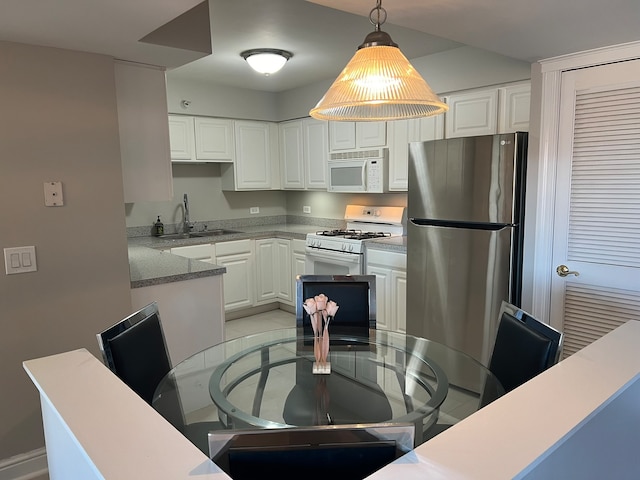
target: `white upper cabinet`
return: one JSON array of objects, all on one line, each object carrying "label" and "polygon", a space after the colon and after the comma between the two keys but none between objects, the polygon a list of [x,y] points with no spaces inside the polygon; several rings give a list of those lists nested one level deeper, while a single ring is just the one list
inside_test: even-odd
[{"label": "white upper cabinet", "polygon": [[280,142],[280,153],[282,164],[282,185],[284,189],[305,189],[304,175],[303,148],[303,129],[301,120],[293,120],[279,124]]},{"label": "white upper cabinet", "polygon": [[223,164],[221,168],[222,190],[265,190],[280,189],[281,185],[280,178],[278,138],[278,125],[272,122],[252,121],[234,121],[234,131],[236,158],[233,164]]},{"label": "white upper cabinet", "polygon": [[387,131],[389,151],[389,191],[407,191],[408,187],[408,148],[409,142],[420,141],[428,141],[444,138],[444,115],[440,115],[433,117],[428,117],[405,120],[401,120],[391,121],[387,123]]},{"label": "white upper cabinet", "polygon": [[175,162],[191,163],[210,162],[233,162],[235,157],[235,147],[233,139],[233,121],[229,119],[223,119],[208,117],[196,117],[176,115],[169,115],[169,126],[171,150],[171,159]]},{"label": "white upper cabinet", "polygon": [[440,115],[420,118],[410,119],[408,127],[409,129],[409,142],[420,141],[428,141],[442,139],[444,138],[445,122],[445,114]]},{"label": "white upper cabinet", "polygon": [[383,147],[387,145],[386,128],[386,122],[329,122],[330,152],[360,148]]},{"label": "white upper cabinet", "polygon": [[169,115],[168,123],[169,127],[171,154],[172,161],[195,161],[195,143],[194,118],[189,116]]},{"label": "white upper cabinet", "polygon": [[449,110],[445,115],[446,126],[445,127],[445,134],[447,138],[482,135],[488,135],[497,133],[498,104],[498,89],[490,89],[459,94],[453,94],[448,97]]},{"label": "white upper cabinet", "polygon": [[388,187],[390,191],[407,191],[408,187],[408,144],[410,140],[410,124],[413,126],[412,120],[397,120],[388,122],[387,129],[387,133],[389,137],[389,161],[388,165],[389,171],[388,179],[389,184]]},{"label": "white upper cabinet", "polygon": [[499,89],[499,101],[500,107],[499,111],[498,130],[499,133],[509,133],[519,131],[529,131],[530,104],[531,90],[530,83],[503,87]]},{"label": "white upper cabinet", "polygon": [[330,121],[329,126],[330,152],[336,151],[354,149],[356,148],[355,122],[340,122]]},{"label": "white upper cabinet", "polygon": [[195,117],[195,134],[196,160],[212,160],[224,162],[234,162],[235,152],[233,132],[233,121],[229,119],[225,119],[205,117]]},{"label": "white upper cabinet", "polygon": [[383,147],[387,145],[386,128],[386,122],[382,121],[375,122],[356,122],[356,148]]},{"label": "white upper cabinet", "polygon": [[319,189],[326,190],[327,184],[328,136],[328,122],[311,118],[306,119],[289,121],[279,124],[280,137],[280,148],[282,179],[282,185],[284,189]]},{"label": "white upper cabinet", "polygon": [[165,71],[158,68],[126,62],[115,62],[114,67],[121,156],[123,176],[124,199],[125,203],[144,201],[170,201],[173,197],[173,184],[169,148],[169,131],[167,123],[167,105]]},{"label": "white upper cabinet", "polygon": [[303,156],[305,179],[305,187],[308,189],[326,189],[328,185],[327,178],[327,167],[329,142],[328,125],[327,121],[310,118],[306,118],[302,120],[303,132]]}]

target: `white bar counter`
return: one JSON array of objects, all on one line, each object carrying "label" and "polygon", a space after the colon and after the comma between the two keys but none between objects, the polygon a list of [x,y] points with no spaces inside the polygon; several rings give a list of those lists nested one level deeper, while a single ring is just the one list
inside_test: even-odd
[{"label": "white bar counter", "polygon": [[[640,442],[640,321],[630,321],[547,371],[474,414],[372,475],[369,479],[469,479],[640,478],[640,457],[635,448]],[[228,477],[86,350],[83,349],[25,362],[24,366],[41,394],[50,479],[181,479],[189,477],[218,480]]]},{"label": "white bar counter", "polygon": [[121,480],[175,480],[191,478],[206,480],[221,480],[230,478],[197,448],[119,379],[85,348],[56,355],[24,362],[25,369],[40,392],[50,480],[90,480],[94,479]]}]

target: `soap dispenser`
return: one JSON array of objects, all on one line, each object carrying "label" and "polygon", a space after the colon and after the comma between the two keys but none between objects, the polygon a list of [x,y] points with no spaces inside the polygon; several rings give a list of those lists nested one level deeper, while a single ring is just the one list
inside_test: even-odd
[{"label": "soap dispenser", "polygon": [[158,214],[157,221],[154,223],[153,228],[153,235],[156,236],[160,236],[164,234],[164,226],[160,219],[160,217]]}]

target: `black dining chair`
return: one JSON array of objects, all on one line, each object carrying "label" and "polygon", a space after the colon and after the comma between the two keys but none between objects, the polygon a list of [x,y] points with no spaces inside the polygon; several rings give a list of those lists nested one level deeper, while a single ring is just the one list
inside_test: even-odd
[{"label": "black dining chair", "polygon": [[125,318],[114,325],[97,334],[98,343],[105,363],[116,375],[150,405],[156,388],[162,379],[169,371],[171,367],[160,319],[157,303],[153,302]]},{"label": "black dining chair", "polygon": [[296,280],[296,327],[307,335],[312,335],[310,318],[303,308],[305,300],[323,294],[338,304],[339,308],[337,314],[330,324],[330,331],[342,333],[355,333],[368,335],[368,330],[376,328],[376,275],[297,275]]},{"label": "black dining chair", "polygon": [[[335,424],[361,422],[383,422],[392,418],[392,410],[387,398],[375,381],[368,381],[366,386],[333,368],[331,375],[313,375],[310,362],[300,358],[296,363],[296,384],[288,395],[283,410],[284,421],[291,425]],[[370,331],[376,329],[376,277],[372,275],[298,275],[296,279],[296,321],[298,340],[296,348],[313,352],[313,332],[310,318],[302,306],[305,300],[323,294],[338,304],[338,312],[329,324],[330,350],[347,349],[355,350],[368,343]],[[359,373],[364,377],[376,378],[376,365],[370,364],[363,367]]]},{"label": "black dining chair", "polygon": [[340,479],[363,479],[413,449],[414,445],[415,425],[408,423],[385,423],[381,424],[320,426],[313,427],[251,430],[227,430],[220,432],[209,432],[210,458],[225,472],[235,480],[251,480],[265,476],[286,480],[297,479],[323,480],[332,477]]},{"label": "black dining chair", "polygon": [[553,363],[554,353],[557,349],[557,345],[553,338],[550,338],[508,312],[504,311],[501,315],[494,346],[488,369],[498,378],[504,388],[505,392],[511,391],[549,368]]},{"label": "black dining chair", "polygon": [[557,363],[560,359],[562,351],[564,338],[564,334],[560,331],[542,322],[529,313],[514,305],[506,301],[503,300],[500,311],[500,317],[503,311],[509,313],[518,319],[522,321],[531,328],[552,340],[552,344],[548,364],[549,367]]},{"label": "black dining chair", "polygon": [[[151,406],[156,388],[171,369],[171,365],[162,327],[157,303],[153,302],[96,335],[104,362],[120,379]],[[187,425],[176,388],[165,388],[161,399],[153,404],[160,413],[204,453],[208,453],[208,431],[223,428],[220,422],[198,422]]]}]

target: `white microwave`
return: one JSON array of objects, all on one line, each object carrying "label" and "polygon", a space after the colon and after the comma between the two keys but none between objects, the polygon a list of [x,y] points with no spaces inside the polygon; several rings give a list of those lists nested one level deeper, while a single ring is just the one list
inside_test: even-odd
[{"label": "white microwave", "polygon": [[350,151],[332,153],[328,162],[328,177],[329,181],[328,192],[357,193],[384,193],[388,191],[388,148]]}]

